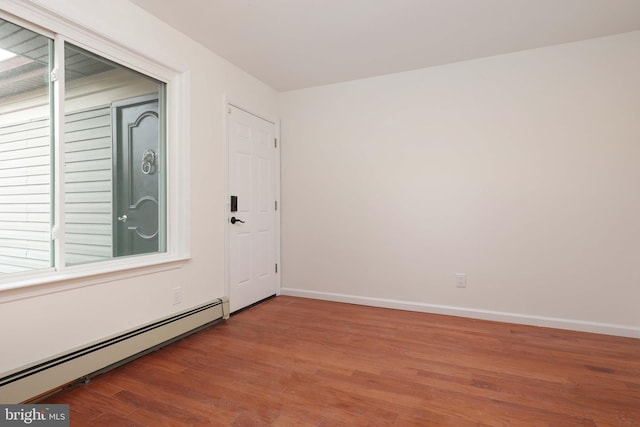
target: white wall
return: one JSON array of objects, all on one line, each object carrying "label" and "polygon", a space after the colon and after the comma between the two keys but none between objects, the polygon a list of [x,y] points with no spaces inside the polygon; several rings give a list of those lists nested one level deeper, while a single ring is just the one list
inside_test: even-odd
[{"label": "white wall", "polygon": [[[226,141],[224,127],[225,116],[223,98],[228,96],[244,106],[269,119],[277,119],[277,99],[274,91],[254,78],[175,31],[125,0],[94,1],[72,0],[40,0],[39,3],[71,20],[159,61],[190,73],[190,141],[169,141],[183,146],[191,152],[191,260],[180,268],[155,274],[142,272],[137,277],[122,279],[120,273],[71,282],[92,285],[46,295],[47,285],[15,291],[0,291],[0,336],[2,340],[0,355],[0,374],[21,366],[212,300],[225,294],[224,261]],[[174,307],[171,289],[178,284],[183,287],[183,303]]]},{"label": "white wall", "polygon": [[[640,119],[640,31],[621,35],[346,83],[284,93],[279,96],[282,121],[282,293],[604,332],[640,337]],[[455,272],[468,274],[468,288],[455,287]]]}]

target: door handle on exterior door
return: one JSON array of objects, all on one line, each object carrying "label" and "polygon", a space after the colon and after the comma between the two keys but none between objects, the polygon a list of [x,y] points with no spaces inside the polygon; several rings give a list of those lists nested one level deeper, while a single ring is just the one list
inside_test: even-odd
[{"label": "door handle on exterior door", "polygon": [[231,217],[230,221],[233,225],[234,224],[237,222],[241,223],[245,223],[245,221],[235,218],[236,217]]},{"label": "door handle on exterior door", "polygon": [[117,220],[122,222],[125,223],[126,223],[128,218],[126,214],[123,215],[118,217],[117,216]]}]

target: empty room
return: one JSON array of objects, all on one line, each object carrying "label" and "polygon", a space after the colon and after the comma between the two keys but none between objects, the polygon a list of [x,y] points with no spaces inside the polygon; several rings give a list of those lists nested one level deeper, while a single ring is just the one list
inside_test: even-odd
[{"label": "empty room", "polygon": [[236,426],[640,426],[640,1],[629,0],[1,0],[0,13],[0,425],[123,426],[205,425]]}]

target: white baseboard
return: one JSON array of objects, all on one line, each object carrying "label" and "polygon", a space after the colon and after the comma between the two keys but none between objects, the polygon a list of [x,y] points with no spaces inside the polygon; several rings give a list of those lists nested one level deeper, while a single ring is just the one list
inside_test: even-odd
[{"label": "white baseboard", "polygon": [[322,292],[291,288],[281,288],[280,293],[283,295],[339,302],[378,307],[463,317],[536,326],[618,336],[634,338],[640,338],[640,328],[632,326],[548,317],[466,308],[397,300],[358,296],[345,294]]}]

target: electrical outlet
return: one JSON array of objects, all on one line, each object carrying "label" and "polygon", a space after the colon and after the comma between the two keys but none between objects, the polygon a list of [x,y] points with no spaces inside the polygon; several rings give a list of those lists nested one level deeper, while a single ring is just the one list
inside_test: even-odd
[{"label": "electrical outlet", "polygon": [[182,298],[183,296],[182,291],[182,287],[175,287],[177,288],[173,288],[173,305],[177,305],[182,303]]},{"label": "electrical outlet", "polygon": [[466,288],[466,274],[464,273],[456,273],[455,275],[456,283],[456,287],[461,288]]}]

